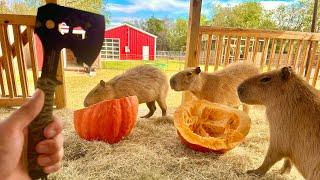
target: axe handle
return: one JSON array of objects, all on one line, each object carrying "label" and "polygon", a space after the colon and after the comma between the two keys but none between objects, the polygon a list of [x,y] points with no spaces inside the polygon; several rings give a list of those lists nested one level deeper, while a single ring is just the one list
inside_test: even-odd
[{"label": "axe handle", "polygon": [[45,98],[43,107],[40,113],[39,114],[32,122],[29,126],[28,137],[28,154],[27,152],[28,164],[29,176],[33,179],[47,179],[47,174],[42,171],[42,167],[38,165],[37,160],[38,154],[35,149],[36,145],[41,141],[45,139],[43,132],[45,127],[53,121],[52,115],[53,109],[54,99],[54,95],[55,89],[57,85],[57,82],[48,78],[42,77],[40,77],[37,82],[37,88],[41,89],[45,94]]}]

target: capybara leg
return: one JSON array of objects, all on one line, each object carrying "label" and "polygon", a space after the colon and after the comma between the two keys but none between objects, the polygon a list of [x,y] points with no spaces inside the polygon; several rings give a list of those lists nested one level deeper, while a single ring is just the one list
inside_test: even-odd
[{"label": "capybara leg", "polygon": [[278,151],[277,152],[276,148],[272,148],[270,145],[266,156],[263,163],[258,169],[252,170],[247,171],[248,174],[252,174],[261,176],[265,174],[274,164],[282,158],[282,157]]},{"label": "capybara leg", "polygon": [[149,109],[149,113],[147,115],[140,117],[143,118],[148,118],[152,116],[156,110],[156,108],[155,101],[150,101],[152,102],[147,102],[146,104]]},{"label": "capybara leg", "polygon": [[291,159],[285,158],[284,163],[281,169],[280,168],[280,173],[283,174],[289,174],[292,168],[292,164],[290,160]]},{"label": "capybara leg", "polygon": [[319,180],[320,178],[320,163],[318,163],[313,169],[310,175],[307,175],[309,176],[305,179],[310,180]]},{"label": "capybara leg", "polygon": [[249,112],[249,106],[247,104],[243,104],[243,111],[248,114]]},{"label": "capybara leg", "polygon": [[158,103],[162,111],[162,116],[166,116],[167,107],[165,98],[163,99],[159,98],[161,99],[157,99],[157,103]]}]

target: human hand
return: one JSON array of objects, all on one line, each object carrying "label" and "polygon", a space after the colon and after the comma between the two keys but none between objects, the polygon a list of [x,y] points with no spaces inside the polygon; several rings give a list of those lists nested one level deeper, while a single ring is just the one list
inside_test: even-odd
[{"label": "human hand", "polygon": [[[44,93],[40,90],[36,90],[31,100],[22,105],[21,108],[14,112],[6,119],[0,123],[0,177],[4,179],[17,179],[21,180],[26,179],[30,179],[27,169],[24,164],[24,146],[27,148],[28,126],[40,112],[44,103]],[[63,137],[61,133],[62,129],[61,121],[54,117],[53,116],[54,121],[45,127],[43,134],[47,138],[36,145],[36,150],[39,155],[37,161],[39,165],[43,167],[43,171],[48,174],[58,171],[61,166],[61,162],[63,155]]]}]

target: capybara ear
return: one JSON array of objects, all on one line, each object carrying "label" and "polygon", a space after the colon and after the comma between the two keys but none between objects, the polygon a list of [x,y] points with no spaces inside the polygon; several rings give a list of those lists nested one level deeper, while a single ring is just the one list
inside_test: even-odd
[{"label": "capybara ear", "polygon": [[292,72],[292,69],[289,65],[288,67],[283,67],[281,70],[281,79],[284,80],[288,80],[291,76]]},{"label": "capybara ear", "polygon": [[102,80],[101,79],[100,84],[101,86],[105,87],[106,83]]},{"label": "capybara ear", "polygon": [[201,72],[201,68],[200,67],[196,67],[194,71],[196,74],[200,74]]}]

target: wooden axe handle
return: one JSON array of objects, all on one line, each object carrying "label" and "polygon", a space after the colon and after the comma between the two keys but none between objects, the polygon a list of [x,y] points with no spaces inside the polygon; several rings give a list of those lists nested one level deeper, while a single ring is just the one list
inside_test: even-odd
[{"label": "wooden axe handle", "polygon": [[39,114],[32,122],[29,126],[28,137],[28,151],[27,155],[28,161],[29,176],[33,179],[47,179],[47,174],[42,171],[42,167],[38,165],[37,160],[38,154],[35,149],[36,145],[41,141],[45,139],[43,132],[44,132],[44,128],[53,121],[52,115],[53,109],[54,99],[54,95],[55,89],[57,85],[57,82],[48,78],[42,77],[40,77],[37,82],[37,88],[41,89],[45,94],[45,98],[43,107],[40,113]]}]

